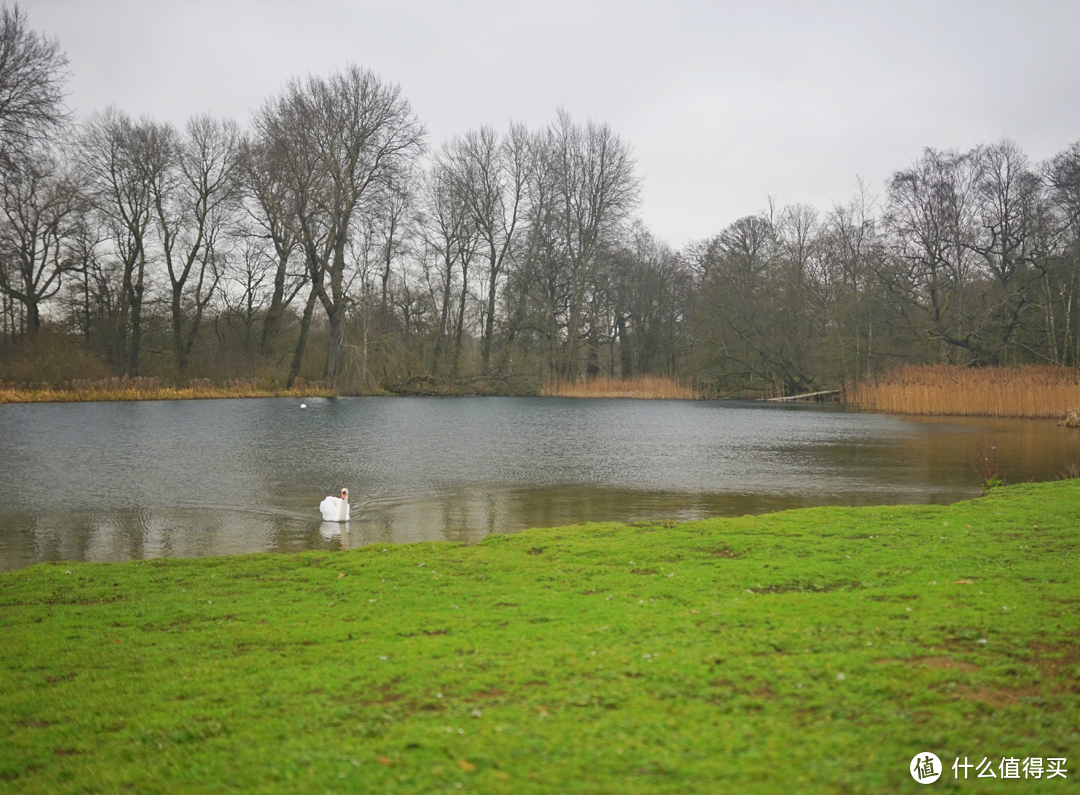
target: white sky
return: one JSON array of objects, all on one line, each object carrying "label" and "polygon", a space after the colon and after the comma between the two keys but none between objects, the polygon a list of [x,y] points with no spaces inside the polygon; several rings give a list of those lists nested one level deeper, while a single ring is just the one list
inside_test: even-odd
[{"label": "white sky", "polygon": [[540,2],[387,0],[22,0],[32,28],[58,38],[71,63],[70,104],[80,118],[111,104],[133,116],[147,115],[181,125],[195,112],[234,117],[242,122],[291,77],[329,73],[353,61],[400,85],[437,146],[447,137],[486,123],[503,130],[511,119],[542,127],[562,105],[578,120],[604,120],[633,147],[644,186],[639,216],[657,236],[676,246],[717,233],[738,217],[762,210],[771,194],[781,203],[808,202],[822,211],[851,197],[860,176],[878,193],[892,171],[910,164],[925,146],[964,149],[1010,136],[1037,162],[1080,140],[1080,2],[922,0],[834,2],[544,0]]}]

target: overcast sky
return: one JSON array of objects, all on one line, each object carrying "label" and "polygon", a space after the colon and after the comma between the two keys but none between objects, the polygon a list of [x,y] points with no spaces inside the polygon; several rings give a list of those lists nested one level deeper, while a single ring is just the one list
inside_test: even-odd
[{"label": "overcast sky", "polygon": [[147,115],[181,125],[195,112],[234,117],[242,122],[291,77],[337,70],[353,61],[400,85],[437,146],[447,137],[486,123],[502,129],[513,119],[544,126],[561,105],[577,119],[605,121],[633,147],[643,185],[639,215],[655,234],[675,246],[719,232],[738,217],[761,211],[771,194],[781,203],[808,202],[822,211],[853,196],[858,176],[880,193],[890,173],[911,163],[926,146],[963,149],[1009,136],[1037,162],[1080,140],[1080,1],[1064,2],[921,2],[744,2],[545,0],[541,2],[392,0],[23,0],[32,27],[58,39],[71,61],[70,104],[80,118],[111,104],[133,116]]}]

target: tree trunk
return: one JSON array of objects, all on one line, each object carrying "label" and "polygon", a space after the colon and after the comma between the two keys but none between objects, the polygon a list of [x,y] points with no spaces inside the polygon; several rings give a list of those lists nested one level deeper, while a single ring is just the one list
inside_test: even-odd
[{"label": "tree trunk", "polygon": [[340,305],[335,304],[332,308],[327,309],[330,336],[326,363],[324,371],[324,380],[331,386],[335,386],[340,359],[342,339],[344,311]]},{"label": "tree trunk", "polygon": [[633,360],[629,334],[627,330],[626,320],[625,316],[620,313],[616,318],[616,330],[619,343],[620,355],[620,374],[623,379],[630,378],[633,374]]},{"label": "tree trunk", "polygon": [[487,306],[483,336],[481,366],[482,372],[486,373],[489,367],[493,333],[493,326],[496,304],[496,290],[498,273],[496,269],[494,255],[491,260]]},{"label": "tree trunk", "polygon": [[127,372],[128,376],[133,378],[139,376],[141,336],[141,312],[144,287],[144,277],[145,263],[141,254],[137,266],[137,275],[131,290],[130,300],[131,312],[131,333]]},{"label": "tree trunk", "polygon": [[284,298],[287,258],[279,256],[278,266],[275,274],[274,287],[269,308],[265,317],[259,343],[259,353],[264,356],[269,355],[279,330],[285,307]]},{"label": "tree trunk", "polygon": [[599,375],[600,371],[599,360],[599,356],[595,340],[590,337],[587,344],[587,353],[586,376],[587,380],[595,380]]},{"label": "tree trunk", "polygon": [[440,365],[440,359],[444,356],[447,331],[447,325],[451,286],[451,274],[452,264],[447,258],[445,281],[444,279],[440,324],[434,352],[432,365],[433,373],[438,374],[441,369],[445,371]]},{"label": "tree trunk", "polygon": [[290,368],[289,374],[286,385],[286,389],[291,389],[294,385],[299,373],[304,355],[312,317],[317,295],[317,287],[313,285],[306,303],[300,326],[300,331]]},{"label": "tree trunk", "polygon": [[41,325],[40,313],[38,301],[32,290],[27,290],[27,298],[25,302],[26,308],[27,328],[27,332],[31,334],[36,332],[40,329]]},{"label": "tree trunk", "polygon": [[171,302],[173,351],[177,369],[177,376],[179,383],[183,384],[186,380],[187,358],[184,344],[182,302],[182,283],[174,283],[172,289]]},{"label": "tree trunk", "polygon": [[464,317],[466,305],[466,299],[468,290],[467,265],[463,262],[462,268],[463,278],[463,282],[458,309],[458,314],[455,332],[452,368],[452,375],[457,376],[459,371],[460,359],[463,335]]}]

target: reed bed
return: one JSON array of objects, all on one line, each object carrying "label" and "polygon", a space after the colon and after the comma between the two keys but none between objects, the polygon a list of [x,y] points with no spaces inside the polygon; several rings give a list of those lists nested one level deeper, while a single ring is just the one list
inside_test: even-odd
[{"label": "reed bed", "polygon": [[1077,417],[1080,412],[1080,370],[1073,368],[1042,366],[968,368],[944,365],[905,366],[870,381],[845,389],[845,401],[866,410],[904,414],[978,416],[1057,419],[1067,421],[1070,416]]},{"label": "reed bed", "polygon": [[696,389],[671,378],[647,375],[641,375],[623,379],[606,377],[583,380],[570,380],[556,379],[541,390],[543,396],[584,398],[680,399],[687,400],[699,399],[699,395]]},{"label": "reed bed", "polygon": [[117,401],[269,397],[293,397],[336,396],[337,392],[319,382],[299,383],[290,390],[255,379],[236,379],[223,384],[215,384],[206,379],[193,380],[184,386],[174,386],[166,384],[156,377],[114,378],[98,380],[74,380],[57,387],[46,384],[23,383],[17,384],[0,381],[0,403]]}]

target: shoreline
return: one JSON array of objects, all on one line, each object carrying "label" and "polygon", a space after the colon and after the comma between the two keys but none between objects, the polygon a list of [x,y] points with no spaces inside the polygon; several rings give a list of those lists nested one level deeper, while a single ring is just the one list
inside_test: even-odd
[{"label": "shoreline", "polygon": [[159,387],[151,389],[85,390],[57,390],[53,389],[35,390],[7,389],[0,387],[0,404],[111,402],[126,402],[172,400],[187,400],[304,397],[340,397],[337,391],[321,387],[284,389],[234,389],[227,387]]},{"label": "shoreline", "polygon": [[426,397],[453,398],[486,397],[535,397],[580,400],[673,400],[683,402],[709,402],[744,401],[775,405],[830,405],[843,407],[847,410],[907,417],[942,418],[957,417],[995,419],[1029,419],[1051,421],[1066,427],[1080,427],[1080,415],[1075,409],[1062,413],[1049,409],[1034,413],[978,412],[958,410],[949,413],[861,405],[857,400],[807,400],[799,396],[778,399],[755,396],[733,395],[682,397],[657,396],[630,392],[609,394],[578,395],[462,393],[458,394],[400,393],[381,391],[353,394],[346,394],[327,388],[308,388],[252,390],[237,390],[226,388],[162,388],[144,391],[13,390],[0,387],[0,405],[112,402],[277,398],[335,398],[368,397],[417,398]]},{"label": "shoreline", "polygon": [[241,398],[390,396],[487,397],[510,396],[648,400],[751,400],[778,404],[813,403],[840,405],[846,409],[903,416],[1012,418],[1054,420],[1070,428],[1080,427],[1080,369],[1029,365],[1017,367],[967,368],[945,365],[910,365],[840,389],[816,390],[788,396],[780,390],[737,390],[721,395],[712,387],[687,383],[663,376],[641,375],[624,378],[601,377],[568,381],[557,378],[534,392],[531,388],[515,389],[511,383],[471,377],[440,381],[429,376],[412,376],[386,390],[378,389],[353,395],[317,382],[303,382],[290,389],[281,388],[272,380],[238,379],[217,385],[206,379],[196,379],[182,387],[165,385],[158,377],[114,378],[98,380],[72,380],[57,388],[40,384],[0,382],[0,403],[93,402]]}]

